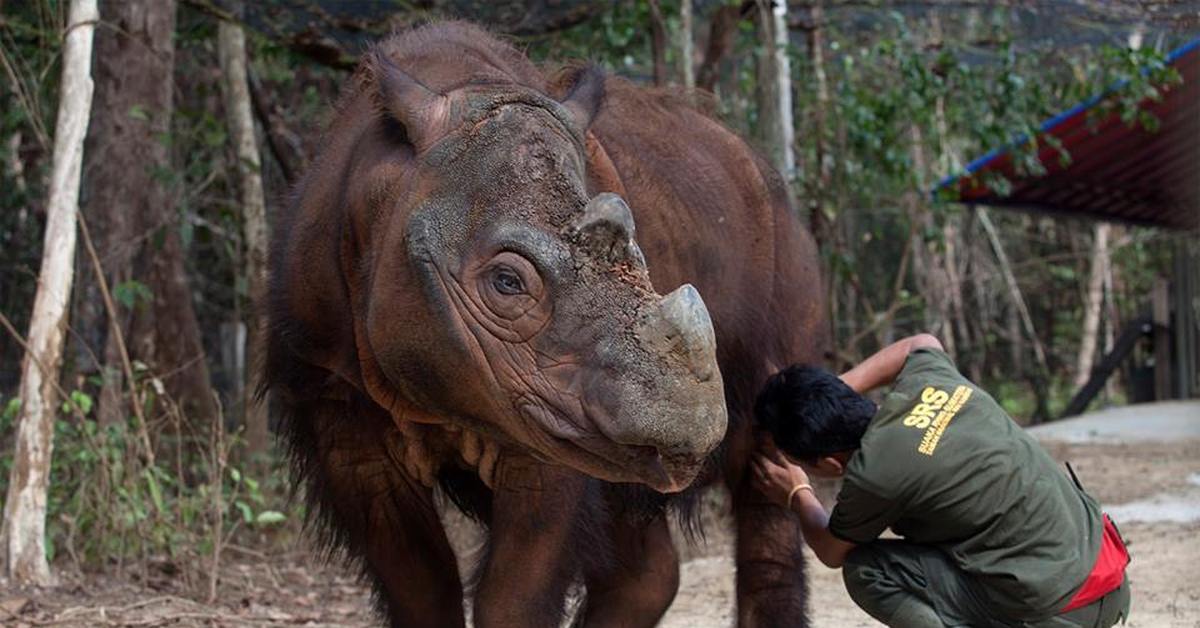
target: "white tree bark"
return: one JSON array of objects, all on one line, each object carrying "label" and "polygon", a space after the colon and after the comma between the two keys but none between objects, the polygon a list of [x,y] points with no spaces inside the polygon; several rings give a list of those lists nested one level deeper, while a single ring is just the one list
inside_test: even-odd
[{"label": "white tree bark", "polygon": [[[1112,252],[1122,246],[1124,229],[1119,226],[1110,226],[1109,264],[1103,278],[1103,289],[1105,306],[1101,321],[1104,339],[1102,350],[1105,356],[1114,349],[1116,328],[1120,321],[1114,290],[1114,275],[1119,271],[1111,262]],[[1117,385],[1124,374],[1119,368],[1113,375],[1107,379],[1105,387],[1105,398],[1110,399],[1116,395]]]},{"label": "white tree bark", "polygon": [[24,173],[24,166],[19,153],[22,139],[20,131],[13,133],[8,142],[6,160],[16,188],[20,192],[24,192],[27,188]]},{"label": "white tree bark", "polygon": [[14,584],[53,585],[45,550],[46,507],[57,400],[55,390],[61,363],[67,305],[72,285],[81,166],[84,140],[89,120],[93,89],[90,73],[94,28],[98,19],[97,0],[71,0],[63,56],[63,69],[55,136],[43,255],[28,339],[29,351],[23,362],[19,396],[23,404],[19,415],[14,459],[5,505],[3,539],[7,575]]},{"label": "white tree bark", "polygon": [[758,65],[759,103],[759,129],[760,137],[774,165],[790,184],[795,178],[794,134],[790,62],[788,54],[787,4],[785,0],[759,0],[759,33],[764,49]]},{"label": "white tree bark", "polygon": [[[256,140],[246,64],[247,55],[243,28],[234,23],[222,20],[218,28],[218,54],[223,76],[224,97],[231,140],[235,148],[243,211],[244,249],[244,269],[249,300],[246,317],[248,331],[247,364],[256,364],[261,326],[260,307],[265,290],[267,249],[267,228],[260,154]],[[253,382],[244,382],[242,395],[248,448],[251,455],[264,452],[268,444],[268,420],[265,405],[252,402]]]},{"label": "white tree bark", "polygon": [[1081,388],[1090,378],[1099,337],[1099,326],[1104,300],[1104,281],[1109,272],[1109,248],[1108,243],[1111,226],[1107,223],[1096,223],[1092,248],[1090,273],[1086,295],[1082,334],[1077,362],[1074,384],[1075,389]]},{"label": "white tree bark", "polygon": [[693,13],[692,0],[681,0],[680,7],[680,26],[678,34],[679,42],[679,60],[680,84],[689,91],[695,88],[696,82],[694,63],[693,24]]}]

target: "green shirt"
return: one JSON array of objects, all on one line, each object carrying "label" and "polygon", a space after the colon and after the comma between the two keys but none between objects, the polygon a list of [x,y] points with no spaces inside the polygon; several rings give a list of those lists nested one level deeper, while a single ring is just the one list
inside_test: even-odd
[{"label": "green shirt", "polygon": [[1075,485],[1033,438],[1015,423],[991,397],[960,375],[950,358],[938,350],[920,349],[910,354],[900,375],[869,424],[859,450],[850,458],[828,529],[836,536],[853,543],[869,543],[888,527],[910,542],[940,547],[965,572],[972,575],[997,609],[1014,618],[1035,619],[1060,611],[1083,582],[1099,552],[1103,524],[1098,504]]}]

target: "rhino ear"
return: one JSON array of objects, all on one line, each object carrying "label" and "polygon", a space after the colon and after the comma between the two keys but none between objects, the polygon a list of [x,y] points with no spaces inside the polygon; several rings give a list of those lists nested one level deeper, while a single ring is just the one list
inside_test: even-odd
[{"label": "rhino ear", "polygon": [[602,106],[605,94],[605,85],[606,77],[604,72],[598,65],[590,64],[575,71],[574,75],[569,78],[567,82],[570,86],[562,103],[572,115],[582,132],[586,132]]},{"label": "rhino ear", "polygon": [[431,90],[397,66],[383,51],[374,54],[374,68],[377,79],[378,101],[383,110],[404,128],[405,134],[418,153],[428,148],[449,131],[449,97]]}]

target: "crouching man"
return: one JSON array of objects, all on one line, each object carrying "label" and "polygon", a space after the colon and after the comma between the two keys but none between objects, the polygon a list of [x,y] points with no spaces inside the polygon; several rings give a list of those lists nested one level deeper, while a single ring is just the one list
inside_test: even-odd
[{"label": "crouching man", "polygon": [[[766,494],[800,515],[805,539],[824,565],[841,569],[851,598],[874,618],[892,627],[1086,626],[1107,628],[1127,618],[1131,595],[1124,571],[1129,556],[1116,528],[1089,495],[981,389],[961,376],[935,337],[921,334],[892,344],[839,377],[815,367],[792,366],[771,377],[755,403],[757,421],[772,437],[754,463],[755,479]],[[828,515],[809,485],[809,474],[844,480],[833,511]],[[891,384],[879,408],[861,394]],[[899,539],[878,539],[889,526]]]}]

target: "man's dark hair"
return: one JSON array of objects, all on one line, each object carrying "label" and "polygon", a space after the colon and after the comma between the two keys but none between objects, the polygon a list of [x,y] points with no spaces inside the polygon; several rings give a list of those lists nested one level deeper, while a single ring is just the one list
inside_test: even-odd
[{"label": "man's dark hair", "polygon": [[791,457],[798,460],[813,461],[822,456],[838,452],[858,449],[867,426],[877,409],[874,403],[853,390],[835,375],[821,368],[796,364],[771,376],[756,398],[755,415],[759,425],[771,433],[778,447]]}]

